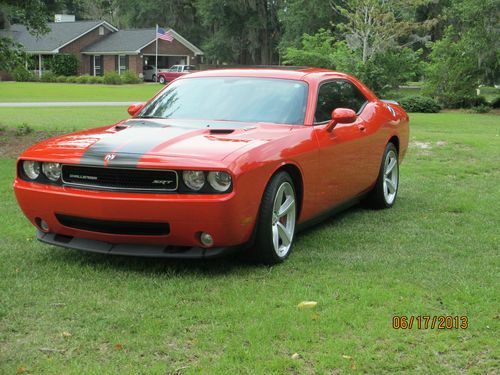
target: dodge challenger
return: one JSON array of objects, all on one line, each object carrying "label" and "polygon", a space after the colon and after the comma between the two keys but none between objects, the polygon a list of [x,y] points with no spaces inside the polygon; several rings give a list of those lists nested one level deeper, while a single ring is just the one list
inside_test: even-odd
[{"label": "dodge challenger", "polygon": [[177,79],[165,87],[147,103],[138,103],[129,107],[130,118],[114,124],[51,138],[29,148],[18,159],[14,190],[21,209],[37,230],[37,238],[42,242],[67,248],[101,253],[158,257],[197,258],[213,257],[240,250],[266,264],[280,263],[289,256],[298,230],[361,201],[376,209],[389,208],[395,203],[399,184],[399,165],[408,149],[409,117],[397,103],[378,99],[366,86],[350,75],[334,71],[315,69],[278,70],[268,69],[229,69],[193,73]]}]

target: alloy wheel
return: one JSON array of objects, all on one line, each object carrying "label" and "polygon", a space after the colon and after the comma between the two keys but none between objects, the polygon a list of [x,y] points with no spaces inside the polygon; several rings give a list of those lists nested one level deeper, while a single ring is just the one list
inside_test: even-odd
[{"label": "alloy wheel", "polygon": [[387,154],[384,163],[384,174],[383,189],[385,201],[389,205],[393,203],[396,197],[398,187],[399,179],[399,171],[397,154],[391,149]]},{"label": "alloy wheel", "polygon": [[295,230],[296,218],[296,207],[295,194],[293,188],[289,182],[283,182],[279,187],[275,196],[272,215],[272,233],[274,250],[279,257],[285,257],[289,251],[291,247]]}]

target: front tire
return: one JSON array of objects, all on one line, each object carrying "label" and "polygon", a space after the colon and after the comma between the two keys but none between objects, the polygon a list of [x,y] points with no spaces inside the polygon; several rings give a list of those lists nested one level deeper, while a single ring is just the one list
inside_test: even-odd
[{"label": "front tire", "polygon": [[159,81],[161,84],[165,84],[166,82],[165,78],[162,76],[160,76]]},{"label": "front tire", "polygon": [[266,264],[271,265],[283,262],[289,255],[292,249],[295,232],[297,207],[296,196],[293,181],[288,173],[282,171],[273,176],[267,186],[263,196],[257,225],[255,245],[251,252],[256,261]]},{"label": "front tire", "polygon": [[156,76],[154,73],[152,76],[152,81],[155,82],[156,82]]},{"label": "front tire", "polygon": [[397,149],[393,143],[388,143],[384,152],[378,178],[374,187],[367,197],[367,202],[370,207],[377,209],[389,208],[393,206],[396,200],[399,184],[399,166],[398,153]]}]

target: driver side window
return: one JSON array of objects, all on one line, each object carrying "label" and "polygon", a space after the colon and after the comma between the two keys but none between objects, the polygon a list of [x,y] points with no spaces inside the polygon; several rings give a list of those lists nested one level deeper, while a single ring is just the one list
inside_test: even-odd
[{"label": "driver side window", "polygon": [[347,80],[333,80],[322,84],[319,89],[315,115],[315,123],[323,123],[321,122],[331,121],[332,111],[337,108],[348,108],[353,110],[357,113],[359,113],[366,103],[367,100],[357,87]]}]

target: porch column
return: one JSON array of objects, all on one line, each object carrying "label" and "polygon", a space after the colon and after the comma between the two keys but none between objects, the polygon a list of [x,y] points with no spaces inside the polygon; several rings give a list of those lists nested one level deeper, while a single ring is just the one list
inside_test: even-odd
[{"label": "porch column", "polygon": [[39,54],[39,78],[43,77],[42,76],[42,56],[43,55]]}]

